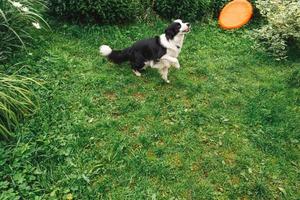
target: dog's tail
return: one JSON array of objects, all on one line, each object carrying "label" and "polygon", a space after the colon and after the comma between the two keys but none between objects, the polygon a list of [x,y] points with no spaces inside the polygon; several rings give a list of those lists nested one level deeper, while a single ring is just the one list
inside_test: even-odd
[{"label": "dog's tail", "polygon": [[106,57],[113,62],[117,64],[119,64],[121,63],[129,60],[129,48],[122,50],[112,50],[109,46],[105,45],[101,45],[99,49],[101,55],[105,56]]}]

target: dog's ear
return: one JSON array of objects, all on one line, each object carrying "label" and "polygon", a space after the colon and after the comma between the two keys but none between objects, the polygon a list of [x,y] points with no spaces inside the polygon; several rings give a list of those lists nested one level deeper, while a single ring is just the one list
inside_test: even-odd
[{"label": "dog's ear", "polygon": [[167,40],[171,40],[170,39],[172,40],[175,36],[176,35],[175,31],[173,27],[169,26],[165,31],[165,33]]},{"label": "dog's ear", "polygon": [[178,23],[172,23],[165,31],[166,38],[169,40],[170,39],[172,40],[177,34],[179,32],[180,28],[180,24]]}]

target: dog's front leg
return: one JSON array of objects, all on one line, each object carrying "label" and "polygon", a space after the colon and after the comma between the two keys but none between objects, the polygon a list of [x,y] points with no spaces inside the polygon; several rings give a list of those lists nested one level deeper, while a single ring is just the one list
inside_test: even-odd
[{"label": "dog's front leg", "polygon": [[166,83],[170,83],[170,81],[168,79],[168,67],[164,67],[160,69],[159,68],[160,75],[161,73],[162,78]]},{"label": "dog's front leg", "polygon": [[174,67],[177,69],[181,68],[180,67],[180,64],[178,60],[176,61],[178,62],[174,63]]},{"label": "dog's front leg", "polygon": [[170,81],[168,79],[168,72],[171,65],[171,64],[170,62],[166,60],[162,60],[161,65],[162,63],[160,70],[159,68],[160,75],[161,73],[162,78],[166,83],[170,83]]},{"label": "dog's front leg", "polygon": [[169,61],[171,64],[172,62],[172,66],[173,64],[175,68],[178,69],[180,68],[180,65],[178,59],[167,55],[166,55],[161,58],[161,59]]},{"label": "dog's front leg", "polygon": [[160,58],[163,59],[164,61],[164,59],[172,63],[174,63],[178,62],[178,59],[174,57],[172,57],[168,55],[165,55]]}]

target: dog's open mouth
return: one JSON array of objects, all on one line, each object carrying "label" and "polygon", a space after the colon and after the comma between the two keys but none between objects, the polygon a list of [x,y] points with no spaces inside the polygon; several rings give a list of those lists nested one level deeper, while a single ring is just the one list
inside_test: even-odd
[{"label": "dog's open mouth", "polygon": [[183,32],[187,32],[186,33],[190,32],[190,28],[185,29]]}]

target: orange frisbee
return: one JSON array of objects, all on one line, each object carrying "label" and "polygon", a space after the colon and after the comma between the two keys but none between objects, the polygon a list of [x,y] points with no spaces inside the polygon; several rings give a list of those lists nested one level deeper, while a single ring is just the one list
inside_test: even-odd
[{"label": "orange frisbee", "polygon": [[234,29],[239,28],[248,23],[250,20],[253,14],[253,8],[251,4],[251,3],[246,0],[233,0],[233,1],[227,4],[222,10],[219,17],[219,24],[221,28],[226,29]]}]

